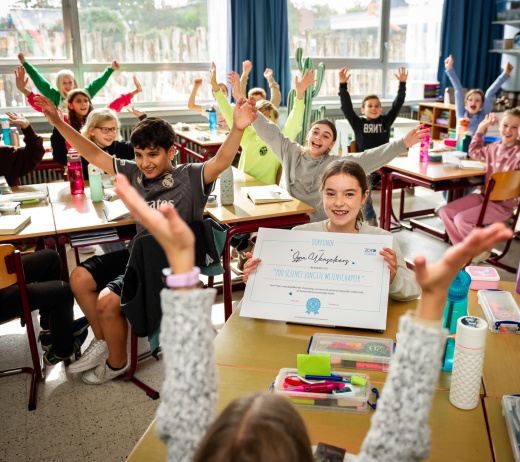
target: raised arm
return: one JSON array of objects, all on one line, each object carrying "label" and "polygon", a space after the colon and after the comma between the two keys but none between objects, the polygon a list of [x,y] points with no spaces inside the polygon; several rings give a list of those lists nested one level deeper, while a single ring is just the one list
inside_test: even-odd
[{"label": "raised arm", "polygon": [[89,94],[92,99],[93,97],[104,87],[114,71],[120,68],[119,64],[114,60],[111,65],[111,66],[106,69],[103,74],[94,80],[93,82],[86,86],[86,90]]},{"label": "raised arm", "polygon": [[41,110],[47,118],[50,124],[54,126],[74,149],[89,162],[113,176],[115,175],[113,164],[113,158],[89,140],[83,136],[59,117],[58,112],[56,108],[49,99],[41,96],[35,98],[36,104],[43,109]]},{"label": "raised arm", "polygon": [[278,159],[282,162],[289,148],[294,142],[288,137],[283,134],[278,126],[270,121],[262,114],[258,112],[258,119],[253,123],[253,127],[257,134],[267,146],[271,149]]},{"label": "raised arm", "polygon": [[202,78],[198,78],[194,80],[194,82],[193,87],[189,97],[188,104],[188,108],[193,111],[198,112],[202,112],[202,106],[195,103],[195,101],[196,95],[202,83]]},{"label": "raised arm", "polygon": [[456,114],[458,119],[464,117],[465,109],[465,104],[464,93],[463,88],[453,67],[454,60],[451,54],[449,57],[445,59],[445,71],[450,81],[454,88],[455,98]]},{"label": "raised arm", "polygon": [[252,65],[251,61],[247,60],[243,62],[243,70],[242,74],[240,78],[240,89],[241,93],[245,98],[247,94],[247,86],[249,75],[252,69]]},{"label": "raised arm", "polygon": [[496,95],[499,91],[502,86],[510,77],[511,73],[514,68],[508,61],[507,63],[504,72],[498,76],[498,77],[488,89],[486,92],[485,97],[483,104],[482,111],[485,115],[486,114],[490,113],[493,107]]},{"label": "raised arm", "polygon": [[448,249],[440,260],[426,267],[424,256],[415,257],[416,278],[423,291],[415,315],[407,314],[400,319],[400,340],[396,349],[377,410],[371,420],[371,427],[364,441],[356,461],[363,462],[382,460],[417,461],[425,459],[429,454],[431,446],[428,419],[440,369],[439,366],[444,349],[446,335],[441,322],[449,286],[461,267],[474,256],[512,235],[512,231],[506,228],[503,223],[497,223],[489,227],[476,229],[462,242]]},{"label": "raised arm", "polygon": [[[233,125],[233,109],[227,98],[223,94],[221,89],[218,84],[216,76],[216,68],[213,62],[210,71],[210,82],[212,86],[212,90],[215,96],[216,101],[219,106],[221,113],[225,120],[230,129]],[[234,87],[232,81],[229,80],[234,73],[228,75],[228,80],[231,84],[232,92]]]},{"label": "raised arm", "polygon": [[351,76],[348,68],[342,68],[339,72],[339,80],[340,84],[339,89],[339,93],[341,104],[341,109],[343,113],[347,119],[354,130],[358,129],[362,124],[361,117],[356,114],[354,110],[350,95],[347,88],[348,82]]},{"label": "raised arm", "polygon": [[399,82],[399,86],[397,95],[392,104],[392,106],[388,112],[383,116],[387,118],[390,125],[393,123],[398,116],[401,109],[404,103],[406,94],[406,83],[408,75],[408,71],[402,66],[395,75]]},{"label": "raised arm", "polygon": [[142,91],[141,86],[135,75],[133,78],[136,89],[129,93],[122,94],[106,106],[118,113],[126,106],[130,104],[134,96]]},{"label": "raised arm", "polygon": [[18,57],[25,70],[31,79],[32,79],[33,83],[40,93],[50,99],[55,106],[59,105],[62,99],[59,91],[52,87],[52,85],[42,76],[39,73],[32,65],[25,60],[23,53],[19,53]]},{"label": "raised arm", "polygon": [[496,116],[492,113],[486,115],[484,119],[479,125],[475,134],[472,138],[468,151],[468,155],[473,159],[477,160],[486,161],[487,159],[487,147],[484,142],[484,136],[485,132],[489,126],[493,125],[496,121]]},{"label": "raised arm", "polygon": [[268,82],[270,90],[271,96],[270,102],[277,108],[280,106],[281,100],[280,86],[274,79],[272,69],[266,68],[264,72],[264,76]]},{"label": "raised arm", "polygon": [[297,75],[295,78],[295,82],[294,86],[296,91],[296,97],[294,106],[288,117],[285,125],[282,131],[282,134],[288,137],[292,140],[301,132],[305,107],[304,100],[304,95],[307,88],[316,82],[314,70],[306,70],[300,81]]}]

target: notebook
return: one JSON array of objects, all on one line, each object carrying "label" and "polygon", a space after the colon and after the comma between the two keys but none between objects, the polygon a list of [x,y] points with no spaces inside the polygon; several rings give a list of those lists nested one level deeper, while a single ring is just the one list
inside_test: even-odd
[{"label": "notebook", "polygon": [[243,194],[250,198],[255,205],[257,204],[272,203],[289,201],[294,200],[287,191],[277,185],[267,185],[265,186],[247,187],[243,187],[241,190]]},{"label": "notebook", "polygon": [[442,159],[443,163],[449,163],[457,165],[460,168],[464,169],[485,170],[485,168],[480,161],[468,160],[462,160],[455,156],[450,154],[443,154]]},{"label": "notebook", "polygon": [[129,211],[121,199],[113,201],[103,201],[103,210],[106,217],[108,221],[112,221],[116,220],[130,217],[130,213]]},{"label": "notebook", "polygon": [[13,215],[5,215],[0,217],[0,235],[9,235],[16,234],[24,228],[31,223],[31,216]]}]

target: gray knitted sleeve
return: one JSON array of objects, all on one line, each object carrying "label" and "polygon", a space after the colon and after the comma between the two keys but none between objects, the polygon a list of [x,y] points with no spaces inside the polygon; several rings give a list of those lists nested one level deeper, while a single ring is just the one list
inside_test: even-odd
[{"label": "gray knitted sleeve", "polygon": [[168,450],[168,461],[187,462],[192,460],[201,440],[216,416],[217,398],[217,374],[214,361],[213,346],[214,333],[211,321],[211,309],[216,293],[216,289],[196,289],[188,291],[172,291],[164,288],[161,293],[162,316],[160,337],[166,374],[161,395],[161,403],[157,412],[156,434],[166,443]]},{"label": "gray knitted sleeve", "polygon": [[431,450],[430,431],[428,422],[431,405],[439,374],[447,333],[444,329],[426,327],[415,320],[408,314],[400,318],[399,342],[395,352],[381,398],[378,403],[376,413],[372,416],[370,429],[363,442],[361,451],[355,462],[410,461],[418,461],[426,458]]}]

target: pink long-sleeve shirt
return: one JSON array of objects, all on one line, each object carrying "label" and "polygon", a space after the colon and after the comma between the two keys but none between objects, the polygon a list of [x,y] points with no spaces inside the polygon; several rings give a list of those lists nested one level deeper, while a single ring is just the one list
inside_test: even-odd
[{"label": "pink long-sleeve shirt", "polygon": [[[484,147],[484,135],[480,133],[476,133],[473,138],[469,147],[469,156],[473,159],[487,162],[487,168],[485,178],[485,184],[487,185],[491,175],[497,172],[506,172],[520,169],[520,141],[513,146],[504,146],[501,141],[494,142]],[[506,201],[500,201],[504,205],[514,209],[518,202],[518,198],[514,198]]]}]

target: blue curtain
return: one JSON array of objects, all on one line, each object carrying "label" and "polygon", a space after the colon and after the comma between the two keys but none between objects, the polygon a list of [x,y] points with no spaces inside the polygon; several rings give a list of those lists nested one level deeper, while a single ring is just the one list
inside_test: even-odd
[{"label": "blue curtain", "polygon": [[485,91],[490,86],[500,73],[500,61],[501,55],[496,53],[489,53],[488,50],[493,48],[493,39],[502,39],[503,31],[503,26],[491,24],[491,21],[496,19],[496,5],[495,0],[444,0],[444,4],[441,39],[441,55],[439,60],[438,77],[442,90],[447,86],[451,86],[448,78],[445,73],[444,59],[451,54],[454,59],[454,68],[461,81],[463,88],[479,88]]},{"label": "blue curtain", "polygon": [[267,82],[263,75],[265,68],[272,68],[274,78],[279,84],[282,97],[282,105],[286,105],[287,95],[291,88],[291,81],[289,57],[289,40],[287,6],[287,2],[278,0],[231,0],[232,44],[233,70],[241,74],[243,61],[250,60],[253,66],[248,83],[248,89],[255,87],[265,88],[269,99],[269,91]]}]

